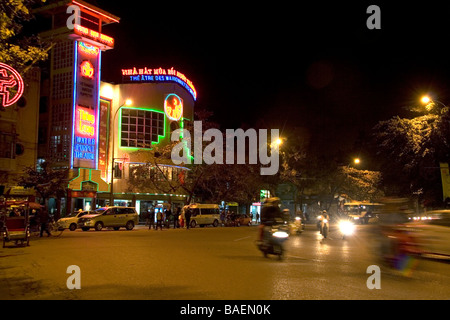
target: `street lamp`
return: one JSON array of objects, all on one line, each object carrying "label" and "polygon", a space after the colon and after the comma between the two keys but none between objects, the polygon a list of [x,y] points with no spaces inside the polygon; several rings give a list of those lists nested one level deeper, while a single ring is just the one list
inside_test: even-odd
[{"label": "street lamp", "polygon": [[[114,206],[114,164],[116,159],[120,159],[114,157],[115,147],[115,134],[114,130],[111,130],[112,134],[112,145],[111,154],[112,158],[111,163],[111,167],[110,188],[110,206]],[[132,105],[132,103],[133,103],[131,99],[126,99],[125,103],[120,106],[115,112],[113,119],[112,127],[114,128],[118,111],[123,107]]]},{"label": "street lamp", "polygon": [[424,104],[427,111],[431,111],[436,103],[437,103],[446,108],[447,107],[445,104],[438,100],[430,98],[428,95],[424,95],[426,96],[422,96],[421,100],[422,104]]},{"label": "street lamp", "polygon": [[360,164],[360,159],[359,158],[355,158],[353,162],[355,163],[353,164],[357,164],[355,165]]},{"label": "street lamp", "polygon": [[275,141],[275,144],[279,146],[283,143],[283,140],[281,138],[277,138]]}]

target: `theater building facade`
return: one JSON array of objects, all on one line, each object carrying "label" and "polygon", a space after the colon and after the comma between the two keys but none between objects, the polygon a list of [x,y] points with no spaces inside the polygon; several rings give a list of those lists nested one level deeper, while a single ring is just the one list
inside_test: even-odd
[{"label": "theater building facade", "polygon": [[[162,210],[163,205],[169,204],[173,207],[184,205],[188,195],[178,191],[174,193],[165,193],[164,187],[158,187],[158,181],[162,184],[167,179],[177,185],[180,178],[187,176],[187,168],[173,165],[171,161],[155,158],[155,154],[170,144],[171,133],[175,130],[184,127],[187,121],[193,121],[194,104],[196,99],[196,92],[192,83],[181,73],[172,68],[168,69],[148,67],[134,67],[121,70],[124,83],[120,84],[101,83],[100,96],[101,117],[109,119],[111,129],[105,137],[110,139],[105,143],[104,138],[100,138],[99,160],[99,169],[103,178],[113,185],[114,205],[135,206],[138,211],[142,212],[152,206]],[[111,203],[111,193],[100,193],[98,197],[98,203],[102,205]],[[132,176],[136,179],[148,179],[148,186],[144,187],[145,181],[137,186],[133,184]],[[144,167],[147,173],[144,177],[136,177],[137,172],[143,173],[138,167]],[[103,159],[108,159],[104,166]],[[102,146],[108,146],[107,151]]]},{"label": "theater building facade", "polygon": [[[182,205],[187,198],[185,194],[163,193],[155,184],[139,188],[129,182],[129,178],[138,167],[148,165],[151,175],[155,170],[147,163],[154,162],[154,153],[156,149],[170,142],[171,131],[183,127],[185,121],[192,120],[197,93],[193,84],[183,73],[171,67],[149,66],[134,66],[116,71],[122,75],[122,84],[101,82],[102,56],[106,51],[114,49],[115,39],[104,33],[103,27],[113,23],[119,23],[120,18],[93,5],[80,0],[63,0],[40,8],[36,13],[49,19],[52,27],[40,35],[54,44],[50,53],[49,72],[43,77],[40,100],[38,161],[49,160],[54,167],[70,168],[67,197],[61,209],[63,214],[81,209],[85,210],[107,205],[118,205],[135,206],[139,212],[151,206],[161,208],[163,204]],[[175,179],[188,169],[167,164],[158,166],[158,172],[165,172],[164,179]],[[73,24],[68,23],[71,11],[74,15]]]}]

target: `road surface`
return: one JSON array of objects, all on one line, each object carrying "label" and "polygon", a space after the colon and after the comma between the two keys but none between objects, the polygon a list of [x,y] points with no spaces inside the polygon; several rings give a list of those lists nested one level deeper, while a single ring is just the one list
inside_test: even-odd
[{"label": "road surface", "polygon": [[[357,226],[357,234],[343,241],[332,227],[329,238],[323,239],[311,224],[306,229],[300,236],[291,236],[286,246],[287,252],[284,260],[279,261],[274,257],[264,258],[255,245],[257,227],[253,226],[158,230],[150,230],[140,226],[131,231],[121,230],[86,231],[66,231],[58,238],[50,237],[32,238],[30,247],[11,247],[0,249],[0,299],[36,299],[79,300],[95,299],[116,300],[120,299],[157,300],[306,300],[329,299],[450,299],[450,266],[449,262],[421,259],[413,272],[402,273],[382,265],[373,250],[368,226]],[[76,273],[67,269],[70,265],[79,267],[78,278],[81,289],[68,289],[67,279]],[[380,267],[378,282],[380,289],[368,289],[368,280],[374,273],[367,268],[374,265]]]}]

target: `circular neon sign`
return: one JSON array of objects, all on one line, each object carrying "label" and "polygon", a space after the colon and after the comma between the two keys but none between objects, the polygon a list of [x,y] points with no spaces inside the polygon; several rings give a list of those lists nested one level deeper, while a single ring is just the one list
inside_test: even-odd
[{"label": "circular neon sign", "polygon": [[22,78],[18,72],[15,69],[8,65],[0,62],[0,107],[7,107],[15,103],[19,100],[23,93],[24,87],[24,83]]},{"label": "circular neon sign", "polygon": [[91,62],[90,62],[86,60],[80,64],[81,75],[88,78],[92,79],[94,75],[94,67]]},{"label": "circular neon sign", "polygon": [[177,121],[181,118],[183,111],[183,102],[181,98],[178,95],[174,94],[169,94],[166,98],[164,102],[164,110],[167,117],[171,120]]}]

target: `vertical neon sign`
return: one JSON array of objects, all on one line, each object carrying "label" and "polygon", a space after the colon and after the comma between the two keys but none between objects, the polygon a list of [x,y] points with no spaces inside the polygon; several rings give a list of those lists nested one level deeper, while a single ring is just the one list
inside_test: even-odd
[{"label": "vertical neon sign", "polygon": [[101,52],[98,47],[79,41],[75,41],[74,83],[72,142],[72,148],[71,167],[79,167],[97,169],[98,163],[98,153],[99,99]]}]

